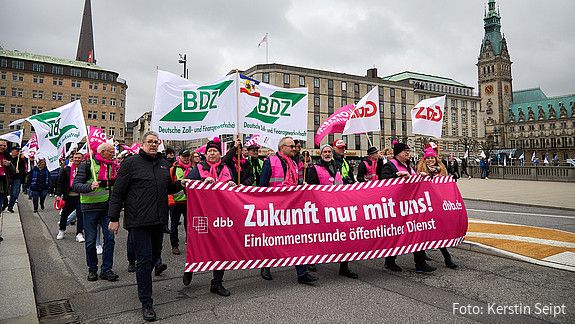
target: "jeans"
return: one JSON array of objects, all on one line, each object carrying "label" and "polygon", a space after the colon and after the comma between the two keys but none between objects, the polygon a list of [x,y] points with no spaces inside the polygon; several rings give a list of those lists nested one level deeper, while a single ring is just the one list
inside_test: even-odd
[{"label": "jeans", "polygon": [[96,272],[98,269],[98,260],[96,252],[96,238],[98,229],[98,225],[100,225],[103,231],[104,239],[101,272],[104,273],[112,270],[114,249],[115,243],[114,234],[108,230],[109,221],[108,212],[108,207],[104,210],[100,211],[83,211],[84,219],[85,245],[86,255],[86,259],[89,272]]},{"label": "jeans", "polygon": [[180,216],[183,215],[184,223],[184,232],[187,238],[187,203],[181,203],[171,207],[170,209],[171,217],[170,222],[171,220],[170,235],[170,242],[173,249],[179,247],[178,223],[180,222]]},{"label": "jeans", "polygon": [[83,232],[83,218],[80,201],[80,196],[67,196],[65,200],[65,204],[60,216],[60,220],[59,229],[65,232],[68,221],[68,217],[74,210],[76,213],[77,222],[76,225],[76,234]]},{"label": "jeans", "polygon": [[164,224],[159,225],[149,226],[134,228],[129,229],[129,235],[131,235],[136,258],[136,276],[138,291],[138,297],[143,306],[153,305],[152,290],[152,270],[158,260],[160,259],[162,247]]},{"label": "jeans", "polygon": [[37,190],[32,190],[32,197],[33,201],[34,211],[37,211],[38,209],[38,198],[40,198],[40,206],[43,210],[44,209],[44,205],[47,194],[47,190],[35,191]]},{"label": "jeans", "polygon": [[19,196],[19,195],[21,188],[21,179],[15,178],[12,184],[10,193],[10,197],[8,205],[8,210],[12,210]]}]

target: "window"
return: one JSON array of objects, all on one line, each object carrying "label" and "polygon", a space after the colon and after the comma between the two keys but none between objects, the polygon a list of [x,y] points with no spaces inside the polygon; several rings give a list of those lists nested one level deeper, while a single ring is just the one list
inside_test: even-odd
[{"label": "window", "polygon": [[360,87],[358,83],[354,83],[354,93],[358,94],[359,93]]},{"label": "window", "polygon": [[110,127],[109,132],[109,136],[114,136],[115,134],[115,127]]},{"label": "window", "polygon": [[463,110],[464,109],[468,108],[467,107],[467,101],[463,100],[461,102]]},{"label": "window", "polygon": [[390,97],[395,97],[395,89],[394,88],[390,88]]},{"label": "window", "polygon": [[3,130],[4,128],[4,122],[2,121],[0,121],[0,130]]},{"label": "window", "polygon": [[333,90],[333,84],[334,86],[333,80],[329,79],[328,82],[328,90]]},{"label": "window", "polygon": [[347,105],[347,98],[345,97],[341,97],[341,105],[342,107],[346,105]]},{"label": "window", "polygon": [[107,81],[107,74],[102,72],[100,75],[100,79],[106,81]]},{"label": "window", "polygon": [[124,120],[123,114],[120,113],[120,120],[119,121],[123,122]]},{"label": "window", "polygon": [[94,79],[98,79],[98,72],[92,71],[88,71],[88,78]]},{"label": "window", "polygon": [[53,78],[53,85],[63,86],[61,85],[63,85],[63,79],[61,78]]},{"label": "window", "polygon": [[102,86],[102,90],[105,91],[107,90],[107,84],[103,84]]},{"label": "window", "polygon": [[356,150],[360,150],[361,148],[361,135],[359,134],[355,134],[355,148]]},{"label": "window", "polygon": [[[269,72],[264,72],[266,73],[262,73],[262,82],[267,83],[271,82],[270,81],[270,77]],[[115,92],[115,85],[112,85],[111,87],[111,91],[114,92]]]},{"label": "window", "polygon": [[79,80],[72,80],[71,85],[74,88],[80,88],[81,86],[81,81]]},{"label": "window", "polygon": [[63,100],[63,93],[59,92],[52,92],[52,100]]},{"label": "window", "polygon": [[290,83],[290,74],[284,73],[283,76],[283,81],[284,85],[289,85]]},{"label": "window", "polygon": [[72,68],[70,72],[71,76],[76,77],[81,77],[81,69]]},{"label": "window", "polygon": [[15,97],[23,97],[24,90],[21,88],[12,88],[12,96]]},{"label": "window", "polygon": [[110,90],[112,92],[116,92],[116,85],[111,85]]},{"label": "window", "polygon": [[402,105],[401,108],[402,111],[402,115],[406,115],[406,105]]},{"label": "window", "polygon": [[0,96],[5,96],[6,94],[6,88],[4,87],[0,87]]},{"label": "window", "polygon": [[107,98],[106,97],[102,97],[101,102],[102,105],[106,105],[106,100]]},{"label": "window", "polygon": [[7,61],[6,59],[1,59],[0,62],[0,66],[2,67],[6,67],[8,66]]},{"label": "window", "polygon": [[32,106],[32,115],[38,114],[43,112],[43,107],[36,106]]},{"label": "window", "polygon": [[79,94],[71,94],[71,102],[78,100],[82,99],[81,98],[81,95]]},{"label": "window", "polygon": [[12,67],[13,69],[17,69],[24,70],[24,62],[22,61],[13,60],[12,63]]},{"label": "window", "polygon": [[406,98],[406,90],[405,89],[401,89],[401,98]]},{"label": "window", "polygon": [[33,90],[32,93],[32,98],[37,99],[43,99],[43,97],[44,91],[40,90]]},{"label": "window", "polygon": [[0,104],[0,112],[4,112],[5,106],[5,104],[1,103]]},{"label": "window", "polygon": [[106,112],[102,112],[101,114],[101,118],[102,120],[106,120]]},{"label": "window", "polygon": [[299,76],[299,86],[303,87],[304,85],[305,87],[305,77],[303,76]]},{"label": "window", "polygon": [[110,105],[112,106],[116,106],[116,98],[110,98]]},{"label": "window", "polygon": [[319,107],[320,105],[320,97],[318,96],[314,96],[314,107]]},{"label": "window", "polygon": [[110,121],[115,121],[115,114],[114,112],[110,112],[109,115]]},{"label": "window", "polygon": [[396,110],[395,109],[395,104],[392,103],[390,106],[390,110],[391,114],[395,114]]},{"label": "window", "polygon": [[89,85],[89,89],[96,90],[98,89],[98,83],[94,82],[90,82]]},{"label": "window", "polygon": [[44,72],[44,65],[42,64],[37,63],[33,63],[33,71],[36,72]]},{"label": "window", "polygon": [[347,91],[347,85],[345,81],[342,81],[341,84],[342,91]]},{"label": "window", "polygon": [[329,98],[328,96],[328,111],[331,113],[329,114],[333,113],[334,103],[334,98],[330,96]]},{"label": "window", "polygon": [[393,117],[391,120],[391,130],[394,131],[396,130],[396,121]]},{"label": "window", "polygon": [[320,86],[320,79],[318,78],[314,78],[314,88],[319,88]]},{"label": "window", "polygon": [[33,81],[34,83],[43,84],[44,82],[44,76],[38,75],[34,75],[33,77]]},{"label": "window", "polygon": [[55,74],[62,75],[63,73],[63,67],[61,66],[52,66],[52,73]]},{"label": "window", "polygon": [[91,104],[98,104],[98,97],[96,96],[89,96],[88,99],[88,103]]},{"label": "window", "polygon": [[7,72],[5,71],[1,71],[0,74],[0,79],[2,80],[6,80],[7,78]]},{"label": "window", "polygon": [[11,107],[11,114],[22,114],[22,105],[18,105],[12,104]]},{"label": "window", "polygon": [[314,126],[316,130],[317,128],[320,124],[320,115],[318,114],[314,114]]},{"label": "window", "polygon": [[97,112],[93,111],[88,111],[88,119],[97,119]]},{"label": "window", "polygon": [[120,107],[122,107],[123,109],[124,105],[124,100],[122,99],[120,99]]},{"label": "window", "polygon": [[20,82],[24,81],[24,74],[22,73],[14,73],[16,72],[12,73],[13,77],[12,80],[15,81],[20,81]]}]

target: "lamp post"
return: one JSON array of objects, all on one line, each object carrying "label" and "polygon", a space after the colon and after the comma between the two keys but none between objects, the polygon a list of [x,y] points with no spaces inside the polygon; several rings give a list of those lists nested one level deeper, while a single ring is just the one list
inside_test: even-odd
[{"label": "lamp post", "polygon": [[183,64],[183,73],[182,77],[187,79],[188,78],[187,67],[186,69],[187,59],[187,55],[185,54],[179,54],[179,55],[180,58],[178,62],[181,64]]}]

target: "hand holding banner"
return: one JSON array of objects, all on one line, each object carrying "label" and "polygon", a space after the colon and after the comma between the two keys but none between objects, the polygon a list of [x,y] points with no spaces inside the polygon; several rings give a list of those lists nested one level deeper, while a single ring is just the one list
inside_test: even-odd
[{"label": "hand holding banner", "polygon": [[443,119],[446,96],[442,96],[421,100],[411,111],[412,131],[414,134],[418,134],[430,136],[437,138],[441,138],[442,134]]}]

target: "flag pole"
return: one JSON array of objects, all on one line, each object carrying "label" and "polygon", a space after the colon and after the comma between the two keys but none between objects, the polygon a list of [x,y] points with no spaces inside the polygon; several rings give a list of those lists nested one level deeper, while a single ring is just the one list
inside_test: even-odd
[{"label": "flag pole", "polygon": [[373,144],[368,134],[368,132],[363,133],[366,135],[368,142],[369,146],[372,147],[373,145]]},{"label": "flag pole", "polygon": [[[90,156],[90,159],[92,159],[93,153],[89,141],[89,126],[86,126],[87,132],[86,140],[87,146],[88,151]],[[92,174],[94,181],[97,181],[97,177],[96,176],[94,167],[93,163],[90,163],[91,169]]]},{"label": "flag pole", "polygon": [[[16,169],[16,173],[19,173],[19,166],[20,156],[21,154],[19,153],[17,158]],[[24,130],[25,129],[22,129],[22,133],[21,134],[19,146],[20,146],[20,153],[21,151],[22,141]]]},{"label": "flag pole", "polygon": [[[236,125],[238,128],[237,136],[238,140],[240,138],[239,127],[239,95],[240,91],[239,78],[239,69],[236,69],[236,119],[237,123]],[[238,169],[237,184],[240,185],[241,183],[241,148],[242,146],[240,141],[240,144],[237,149],[237,171]],[[267,43],[266,41],[266,45],[267,47]]]},{"label": "flag pole", "polygon": [[266,32],[266,64],[269,64],[269,48],[268,50],[269,42],[269,36]]}]

